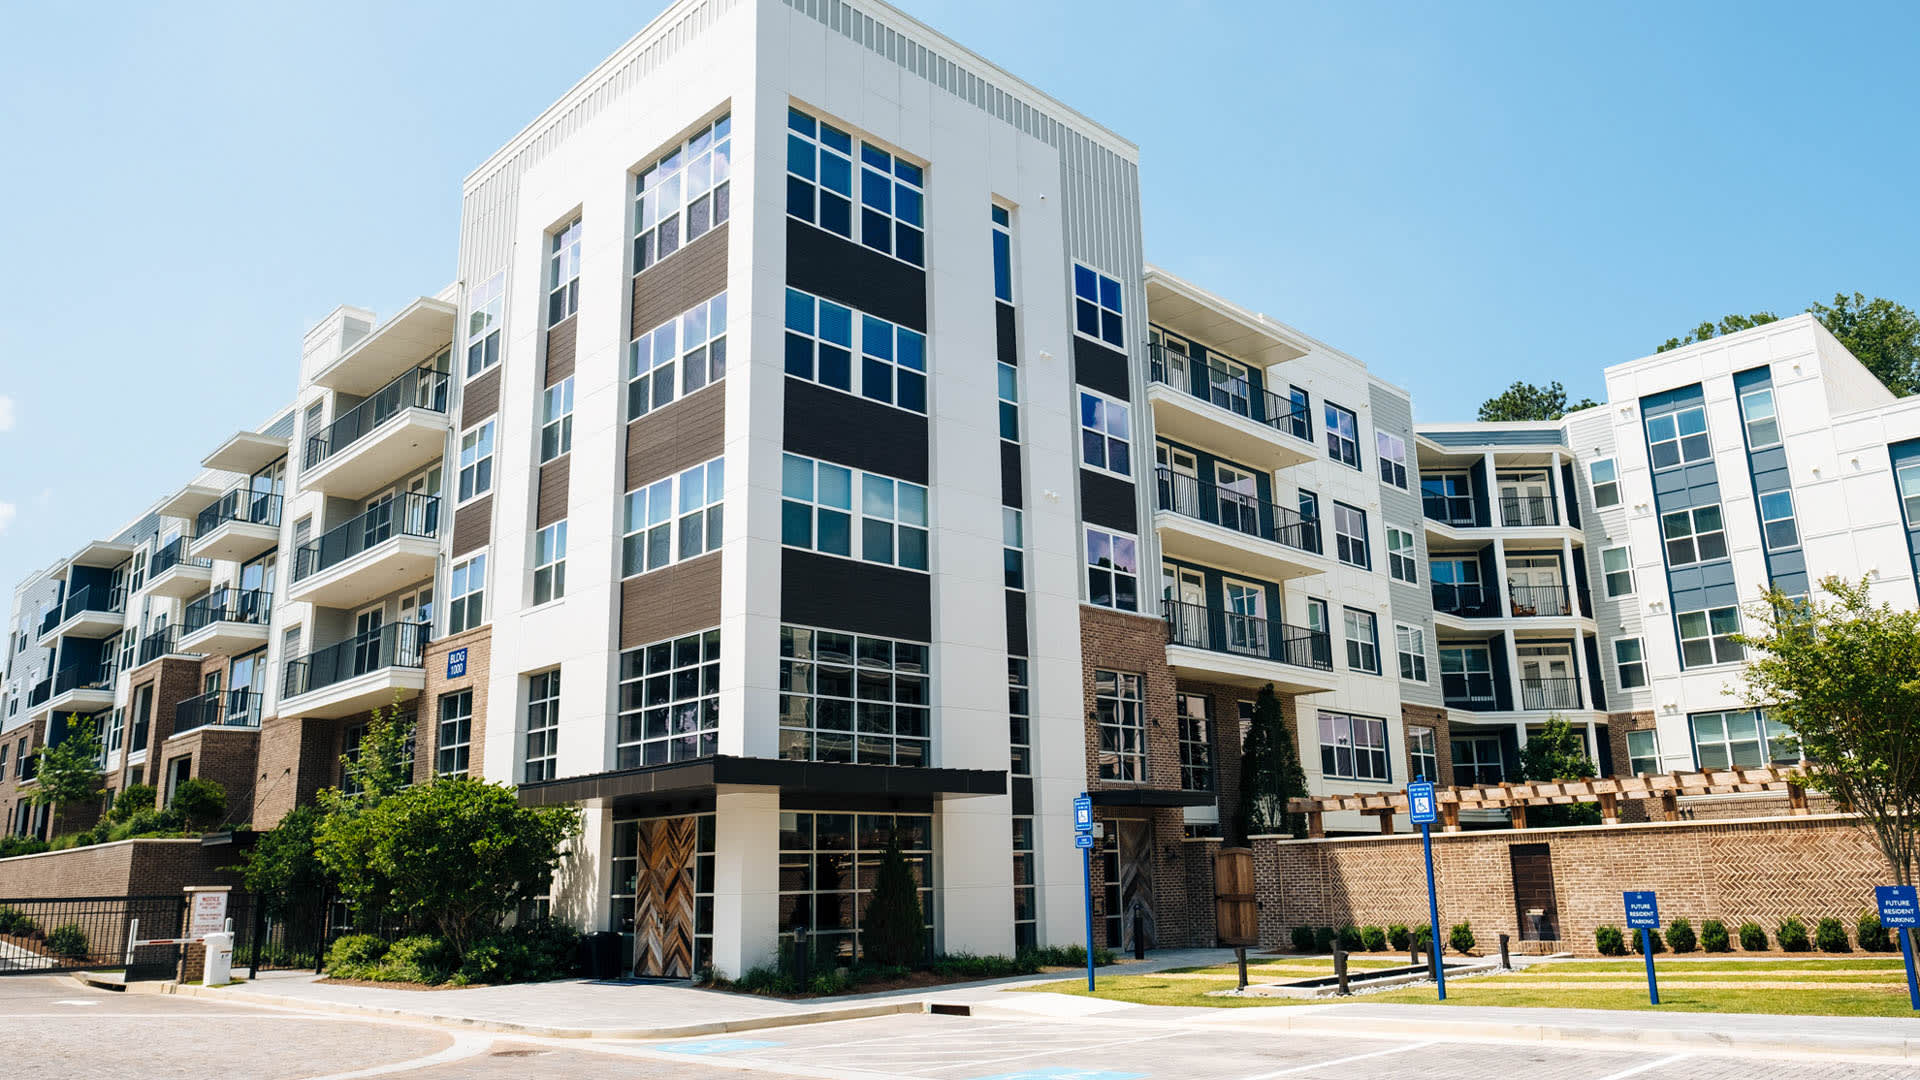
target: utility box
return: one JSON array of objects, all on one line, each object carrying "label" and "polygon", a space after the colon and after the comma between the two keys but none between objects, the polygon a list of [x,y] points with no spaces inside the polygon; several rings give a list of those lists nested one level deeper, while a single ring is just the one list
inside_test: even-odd
[{"label": "utility box", "polygon": [[222,931],[208,934],[203,938],[204,956],[202,985],[208,987],[222,986],[230,982],[234,936],[231,932]]}]

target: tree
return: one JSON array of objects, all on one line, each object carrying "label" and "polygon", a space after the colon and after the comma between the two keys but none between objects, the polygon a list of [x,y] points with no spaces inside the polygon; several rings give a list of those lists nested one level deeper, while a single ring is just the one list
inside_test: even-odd
[{"label": "tree", "polygon": [[1732,314],[1725,316],[1717,323],[1709,321],[1701,323],[1682,337],[1671,338],[1656,348],[1656,353],[1663,352],[1777,321],[1779,316],[1771,312],[1762,311],[1748,315]]},{"label": "tree", "polygon": [[274,828],[259,835],[252,849],[244,854],[240,869],[242,880],[249,891],[265,899],[272,913],[281,914],[292,908],[298,899],[316,897],[327,889],[329,880],[315,850],[315,834],[325,814],[318,806],[306,803],[288,812]]},{"label": "tree", "polygon": [[890,834],[888,845],[881,859],[861,924],[861,947],[866,958],[882,966],[908,966],[920,959],[924,951],[925,924],[919,900],[919,887],[901,847],[897,828]]},{"label": "tree", "polygon": [[1851,296],[1836,294],[1832,306],[1816,303],[1808,308],[1835,337],[1897,397],[1920,392],[1920,318],[1909,308],[1879,297],[1869,301],[1857,291]]},{"label": "tree", "polygon": [[1305,814],[1287,812],[1288,800],[1309,795],[1293,732],[1284,722],[1278,697],[1270,683],[1257,694],[1246,742],[1242,748],[1240,798],[1235,829],[1237,841],[1244,842],[1252,835],[1286,833],[1298,838],[1306,835]]},{"label": "tree", "polygon": [[213,780],[196,777],[181,782],[176,787],[168,808],[178,816],[184,828],[199,831],[210,830],[222,822],[227,812],[227,796],[224,786]]},{"label": "tree", "polygon": [[[1591,779],[1596,775],[1595,765],[1587,753],[1582,733],[1557,714],[1549,717],[1540,730],[1529,734],[1520,754],[1521,780],[1546,782]],[[1598,824],[1601,819],[1598,807],[1591,803],[1529,807],[1528,814],[1530,825],[1549,826]]]},{"label": "tree", "polygon": [[1831,599],[1791,598],[1773,589],[1748,615],[1764,632],[1734,636],[1750,657],[1743,672],[1745,701],[1752,707],[1765,709],[1768,727],[1785,726],[1808,764],[1807,786],[1826,793],[1857,814],[1876,837],[1898,884],[1913,884],[1913,865],[1920,832],[1920,613],[1873,603],[1865,578],[1856,583],[1832,577],[1821,580],[1820,593]]},{"label": "tree", "polygon": [[1592,407],[1599,404],[1589,397],[1569,404],[1566,390],[1559,381],[1550,382],[1543,387],[1523,381],[1515,381],[1505,392],[1482,403],[1478,412],[1479,421],[1556,421],[1569,412]]},{"label": "tree", "polygon": [[344,790],[322,792],[322,803],[330,809],[349,809],[374,805],[404,788],[412,780],[413,728],[402,714],[398,696],[388,708],[374,710],[354,751],[341,757]]},{"label": "tree", "polygon": [[579,832],[581,817],[574,807],[521,807],[512,787],[470,778],[449,778],[397,790],[378,801],[331,809],[315,829],[316,852],[322,866],[338,883],[340,891],[363,914],[388,917],[437,931],[462,960],[477,937],[495,932],[521,902],[547,893],[564,843]]},{"label": "tree", "polygon": [[105,793],[104,774],[101,768],[102,751],[97,723],[73,714],[64,723],[64,735],[55,742],[56,726],[61,723],[57,717],[49,721],[49,745],[39,752],[34,789],[23,797],[25,802],[50,808],[49,818],[57,827],[62,811],[69,805],[97,798]]}]

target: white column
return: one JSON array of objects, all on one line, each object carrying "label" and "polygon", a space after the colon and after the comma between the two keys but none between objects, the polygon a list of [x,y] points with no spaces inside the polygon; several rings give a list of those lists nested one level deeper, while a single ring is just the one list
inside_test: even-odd
[{"label": "white column", "polygon": [[1008,796],[942,799],[935,817],[935,877],[940,949],[946,953],[969,952],[981,955],[1013,955],[1011,831]]},{"label": "white column", "polygon": [[1561,456],[1557,451],[1552,454],[1550,478],[1550,488],[1554,493],[1557,518],[1557,523],[1563,526],[1570,525],[1571,519],[1568,510],[1571,493],[1562,485]]},{"label": "white column", "polygon": [[583,830],[570,846],[555,873],[552,892],[552,913],[555,919],[586,931],[610,929],[609,877],[612,857],[613,813],[603,806],[587,805],[582,808]]},{"label": "white column", "polygon": [[713,966],[732,978],[755,966],[776,960],[779,877],[779,792],[769,788],[721,788],[716,795]]}]

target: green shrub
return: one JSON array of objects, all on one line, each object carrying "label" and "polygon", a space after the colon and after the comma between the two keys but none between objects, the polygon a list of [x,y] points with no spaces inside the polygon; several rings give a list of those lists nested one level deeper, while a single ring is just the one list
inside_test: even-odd
[{"label": "green shrub", "polygon": [[1627,951],[1621,929],[1611,925],[1601,925],[1596,928],[1595,935],[1597,952],[1607,956],[1624,956]]},{"label": "green shrub", "polygon": [[1775,938],[1782,950],[1790,952],[1800,952],[1809,950],[1809,936],[1805,923],[1799,919],[1789,917],[1781,921],[1777,926]]},{"label": "green shrub", "polygon": [[1724,953],[1730,951],[1729,935],[1726,926],[1721,921],[1709,919],[1703,922],[1700,933],[1701,943],[1704,951],[1711,953]]},{"label": "green shrub", "polygon": [[89,945],[87,936],[83,928],[77,923],[66,923],[55,928],[46,938],[48,950],[56,956],[71,959],[82,959],[89,955]]},{"label": "green shrub", "polygon": [[1388,927],[1386,933],[1388,944],[1395,950],[1408,950],[1413,936],[1407,926],[1400,924],[1393,924]]},{"label": "green shrub", "polygon": [[1455,952],[1463,954],[1470,953],[1477,943],[1469,922],[1455,924],[1450,928],[1448,944]]},{"label": "green shrub", "polygon": [[0,858],[5,858],[23,855],[36,854],[49,850],[49,845],[44,841],[36,837],[12,835],[0,837]]},{"label": "green shrub", "polygon": [[1421,924],[1413,928],[1411,946],[1418,949],[1423,953],[1431,950],[1432,933],[1430,924]]},{"label": "green shrub", "polygon": [[1313,931],[1313,952],[1326,953],[1331,951],[1336,939],[1335,931],[1329,927],[1316,927]]},{"label": "green shrub", "polygon": [[1844,925],[1840,919],[1831,917],[1823,917],[1817,921],[1814,933],[1814,941],[1819,951],[1835,953],[1850,952],[1851,948]]},{"label": "green shrub", "polygon": [[1741,923],[1738,929],[1737,934],[1741,949],[1747,951],[1764,951],[1768,948],[1767,937],[1762,927],[1755,922],[1750,920]]},{"label": "green shrub", "polygon": [[131,784],[116,794],[111,808],[106,816],[109,821],[115,823],[125,822],[136,811],[154,809],[157,801],[157,790],[153,785],[143,784]]},{"label": "green shrub", "polygon": [[1698,942],[1694,931],[1689,921],[1684,918],[1676,918],[1669,925],[1667,932],[1667,943],[1674,953],[1691,953],[1696,949]]},{"label": "green shrub", "polygon": [[31,935],[36,928],[34,921],[23,912],[6,905],[0,905],[0,935],[25,936]]},{"label": "green shrub", "polygon": [[1861,948],[1868,951],[1885,952],[1894,950],[1896,946],[1887,928],[1883,926],[1876,910],[1870,909],[1860,911],[1856,921],[1856,940]]},{"label": "green shrub", "polygon": [[973,978],[1002,978],[1036,973],[1040,966],[1031,960],[1027,953],[1013,957],[999,955],[979,955],[963,952],[935,957],[929,968],[935,973],[946,976]]},{"label": "green shrub", "polygon": [[435,985],[446,981],[455,969],[456,959],[450,947],[443,939],[429,935],[413,935],[394,941],[378,965],[376,978],[382,981],[402,982]]},{"label": "green shrub", "polygon": [[1337,941],[1342,951],[1351,952],[1359,950],[1363,944],[1363,938],[1360,930],[1350,924],[1340,928],[1337,933]]},{"label": "green shrub", "polygon": [[336,939],[326,952],[324,967],[327,974],[340,978],[369,979],[379,978],[380,963],[387,951],[387,943],[374,935],[364,934],[348,934]]},{"label": "green shrub", "polygon": [[517,924],[503,932],[482,937],[473,942],[448,981],[462,985],[479,983],[491,985],[552,980],[574,974],[577,965],[579,934],[564,924],[539,920]]},{"label": "green shrub", "polygon": [[168,806],[182,827],[197,832],[212,829],[225,819],[227,811],[227,794],[223,785],[211,779],[194,777],[183,781],[176,786]]},{"label": "green shrub", "polygon": [[[1029,962],[1038,967],[1085,967],[1087,960],[1085,948],[1079,945],[1037,947],[1018,954],[1021,962]],[[1113,964],[1116,958],[1112,950],[1103,946],[1095,949],[1094,960],[1097,967]]]},{"label": "green shrub", "polygon": [[[1659,953],[1667,950],[1659,931],[1651,929],[1644,931],[1646,942],[1653,953]],[[1634,952],[1644,954],[1642,937],[1643,931],[1631,930],[1629,934]]]},{"label": "green shrub", "polygon": [[1290,932],[1290,938],[1292,949],[1296,952],[1305,953],[1313,951],[1314,941],[1314,930],[1311,926],[1300,925],[1292,928]]},{"label": "green shrub", "polygon": [[773,965],[762,965],[749,969],[731,983],[732,988],[742,992],[760,994],[790,994],[799,992],[799,986],[794,976]]},{"label": "green shrub", "polygon": [[1372,952],[1383,951],[1387,945],[1387,933],[1378,926],[1368,926],[1361,929],[1362,946],[1368,951]]}]

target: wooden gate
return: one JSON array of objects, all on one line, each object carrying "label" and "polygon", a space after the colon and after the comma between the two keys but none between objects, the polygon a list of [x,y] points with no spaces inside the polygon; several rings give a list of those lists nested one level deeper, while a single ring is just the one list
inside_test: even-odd
[{"label": "wooden gate", "polygon": [[1557,941],[1560,937],[1555,886],[1549,845],[1544,843],[1511,845],[1509,850],[1517,917],[1521,941]]},{"label": "wooden gate", "polygon": [[692,975],[694,924],[694,860],[697,843],[697,819],[693,817],[672,817],[640,821],[639,827],[635,925],[635,976],[684,978]]},{"label": "wooden gate", "polygon": [[1222,848],[1216,853],[1214,863],[1214,883],[1217,935],[1222,946],[1253,946],[1258,944],[1258,922],[1256,890],[1251,850],[1246,848]]}]

